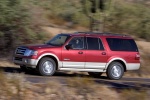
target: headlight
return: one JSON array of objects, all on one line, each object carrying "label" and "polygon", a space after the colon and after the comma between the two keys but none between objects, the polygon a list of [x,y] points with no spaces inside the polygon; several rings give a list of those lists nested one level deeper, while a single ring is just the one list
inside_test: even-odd
[{"label": "headlight", "polygon": [[35,57],[38,53],[38,51],[32,50],[27,49],[24,54],[24,56],[29,56],[34,55]]}]

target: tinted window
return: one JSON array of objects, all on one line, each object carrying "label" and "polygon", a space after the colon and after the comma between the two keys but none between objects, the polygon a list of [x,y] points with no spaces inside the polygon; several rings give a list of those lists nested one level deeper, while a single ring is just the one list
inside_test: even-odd
[{"label": "tinted window", "polygon": [[112,38],[108,38],[106,39],[107,41],[109,46],[112,51],[138,51],[137,47],[133,39],[124,39]]},{"label": "tinted window", "polygon": [[72,49],[84,49],[84,37],[74,37],[73,40],[72,38],[68,44],[71,44],[72,45]]},{"label": "tinted window", "polygon": [[98,38],[90,37],[85,38],[87,39],[87,49],[90,50],[104,50],[104,48],[100,39]]},{"label": "tinted window", "polygon": [[47,44],[57,46],[61,46],[71,37],[68,35],[59,34],[57,35],[49,41],[48,40]]}]

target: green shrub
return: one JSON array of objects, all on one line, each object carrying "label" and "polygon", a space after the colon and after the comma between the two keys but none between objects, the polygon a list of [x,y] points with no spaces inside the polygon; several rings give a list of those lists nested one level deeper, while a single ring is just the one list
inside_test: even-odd
[{"label": "green shrub", "polygon": [[37,21],[33,22],[33,17],[37,16],[31,13],[32,10],[33,9],[28,6],[33,6],[33,3],[28,1],[31,1],[29,0],[0,0],[0,13],[1,11],[0,18],[0,39],[1,45],[0,43],[0,48],[2,52],[6,51],[7,52],[18,45],[25,44],[41,42],[44,38],[43,38],[45,34],[42,33],[44,33],[40,28],[40,24],[36,22]]}]

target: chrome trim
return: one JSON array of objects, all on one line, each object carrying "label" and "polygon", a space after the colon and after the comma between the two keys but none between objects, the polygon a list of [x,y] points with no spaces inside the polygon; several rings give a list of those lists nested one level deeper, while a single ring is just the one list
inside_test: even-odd
[{"label": "chrome trim", "polygon": [[88,72],[106,72],[106,70],[100,69],[90,69],[78,68],[60,68],[57,70],[68,71],[75,71]]},{"label": "chrome trim", "polygon": [[27,49],[28,48],[19,47],[15,50],[15,54],[18,55],[24,55]]}]

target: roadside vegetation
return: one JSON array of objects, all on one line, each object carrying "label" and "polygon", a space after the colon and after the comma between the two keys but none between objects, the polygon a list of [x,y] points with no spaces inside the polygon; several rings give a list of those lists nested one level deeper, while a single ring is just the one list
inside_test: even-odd
[{"label": "roadside vegetation", "polygon": [[[143,38],[143,40],[148,41],[150,40],[150,4],[148,0],[106,0],[105,7],[101,13],[98,9],[96,13],[91,13],[91,7],[90,0],[86,0],[86,7],[83,0],[77,0],[73,1],[67,0],[30,0],[0,0],[0,13],[1,11],[0,18],[0,58],[4,58],[13,54],[12,52],[16,46],[20,45],[36,43],[43,43],[51,38],[53,31],[47,32],[44,27],[57,27],[58,30],[60,26],[63,29],[67,28],[75,30],[79,27],[83,27],[88,30],[90,21],[88,16],[92,14],[95,21],[101,21],[102,25],[97,24],[96,27],[100,28],[101,31],[128,34],[134,36],[137,41],[139,38]],[[142,49],[145,47],[143,43],[142,46],[140,45],[140,49],[142,61],[142,66],[140,71],[135,71],[135,75],[141,76],[145,76],[149,74],[150,70],[149,71],[149,66],[150,54],[149,50]]]},{"label": "roadside vegetation", "polygon": [[149,98],[149,93],[150,91],[145,89],[137,90],[119,90],[111,88],[103,84],[100,84],[96,83],[88,78],[75,77],[68,80],[66,84],[67,85],[63,85],[59,82],[55,81],[51,81],[43,83],[36,84],[32,83],[26,81],[23,74],[4,74],[1,70],[0,75],[0,100],[41,100],[45,99],[50,100],[111,100],[134,100],[132,99],[141,100],[148,100]]},{"label": "roadside vegetation", "polygon": [[36,43],[40,42],[46,38],[46,36],[42,30],[40,28],[38,22],[34,22],[34,18],[32,18],[37,15],[33,15],[33,17],[31,12],[30,13],[29,5],[25,2],[29,2],[25,0],[0,0],[0,13],[1,11],[0,18],[0,51],[1,49],[0,54],[5,54],[6,51],[6,55],[10,54],[8,52],[13,50],[11,49],[18,45],[23,44]]},{"label": "roadside vegetation", "polygon": [[[106,0],[107,2],[105,3],[104,10],[100,12],[98,9],[96,13],[91,13],[91,5],[90,0],[78,0],[74,1],[66,0],[45,0],[45,2],[41,2],[41,0],[37,0],[36,2],[37,6],[39,6],[43,8],[45,12],[46,16],[51,23],[54,23],[62,26],[67,25],[70,27],[80,26],[85,27],[89,27],[90,20],[88,16],[93,16],[94,20],[99,21],[103,24],[100,30],[103,31],[111,32],[128,34],[137,36],[138,37],[143,38],[149,41],[150,39],[150,32],[149,34],[150,28],[150,5],[148,1],[144,0]],[[86,1],[87,4],[83,4],[83,1]],[[99,25],[95,26],[98,27],[99,27]]]},{"label": "roadside vegetation", "polygon": [[[144,41],[150,41],[150,4],[149,0],[111,0],[111,3],[106,2],[107,8],[102,12],[98,11],[97,13],[93,14],[90,11],[90,4],[89,0],[86,0],[88,3],[85,9],[83,6],[83,0],[21,0],[0,0],[0,61],[0,67],[13,67],[12,63],[7,63],[7,60],[1,61],[12,54],[13,51],[16,46],[21,45],[34,43],[42,43],[52,37],[52,33],[46,31],[41,27],[60,27],[65,29],[67,28],[75,30],[79,27],[82,27],[88,30],[90,21],[85,10],[90,14],[94,15],[94,19],[103,23],[102,27],[99,29],[102,31],[127,34],[134,36],[138,41]],[[58,82],[50,82],[43,84],[34,84],[26,82],[22,74],[6,75],[2,72],[0,72],[0,100],[28,100],[32,99],[41,100],[46,98],[49,100],[58,100],[62,99],[69,100],[105,100],[109,99],[114,100],[120,100],[120,98],[127,100],[134,100],[132,99],[141,100],[148,100],[150,91],[144,90],[122,90],[120,91],[109,88],[104,85],[98,84],[94,82],[87,79],[81,78],[76,78],[68,80],[67,86],[63,86]],[[141,61],[142,63],[140,71],[129,72],[129,75],[141,77],[149,77],[150,69],[149,70],[150,53],[150,49],[144,49],[144,44],[140,44],[139,47],[141,54]],[[100,27],[98,24],[96,27]]]},{"label": "roadside vegetation", "polygon": [[[87,17],[93,15],[94,20],[99,21],[101,22],[102,26],[100,30],[103,31],[111,32],[128,34],[137,36],[138,37],[145,39],[148,41],[150,40],[150,32],[149,34],[150,28],[150,6],[149,1],[145,0],[106,0],[107,2],[105,3],[104,10],[100,12],[98,9],[96,13],[91,13],[91,5],[90,0],[77,0],[73,1],[67,0],[32,0],[1,0],[0,3],[0,9],[1,13],[0,18],[0,48],[1,50],[10,49],[16,46],[16,45],[34,43],[41,43],[46,40],[51,36],[47,34],[46,34],[44,30],[41,29],[42,26],[47,26],[56,25],[62,27],[74,28],[78,27],[82,27],[89,28],[90,19]],[[95,27],[100,27],[98,23]],[[85,5],[83,1],[87,1]]]}]

